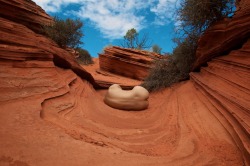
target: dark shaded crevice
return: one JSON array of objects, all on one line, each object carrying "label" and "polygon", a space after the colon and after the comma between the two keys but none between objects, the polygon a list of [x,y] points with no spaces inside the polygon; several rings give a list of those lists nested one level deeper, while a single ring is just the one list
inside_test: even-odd
[{"label": "dark shaded crevice", "polygon": [[200,72],[200,70],[202,67],[206,67],[208,66],[207,62],[211,61],[214,58],[222,56],[226,56],[230,54],[231,51],[240,50],[243,46],[248,40],[250,37],[250,32],[249,32],[245,34],[244,37],[239,38],[235,39],[232,40],[227,43],[224,44],[220,47],[224,47],[226,49],[222,50],[215,51],[215,53],[210,56],[206,58],[205,62],[200,64],[199,67],[194,68],[194,66],[191,71],[192,72]]},{"label": "dark shaded crevice", "polygon": [[233,41],[229,44],[228,43],[228,47],[229,49],[222,51],[219,56],[224,56],[230,54],[231,51],[237,50],[241,49],[246,42],[247,42],[250,37],[250,33],[248,33],[245,38],[239,39],[237,39],[238,42],[237,43]]},{"label": "dark shaded crevice", "polygon": [[68,61],[62,57],[59,56],[55,54],[53,60],[54,64],[59,67],[62,68],[66,69],[70,69],[77,75],[81,78],[85,80],[86,80],[92,84],[95,89],[100,89],[101,87],[101,86],[97,84],[91,74],[86,71],[77,64],[78,65],[74,66]]}]

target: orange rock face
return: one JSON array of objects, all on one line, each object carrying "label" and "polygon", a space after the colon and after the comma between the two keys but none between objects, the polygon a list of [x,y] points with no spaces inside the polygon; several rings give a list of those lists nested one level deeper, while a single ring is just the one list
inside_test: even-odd
[{"label": "orange rock face", "polygon": [[52,18],[46,13],[44,11],[41,7],[37,6],[33,1],[29,0],[24,1],[16,0],[10,0],[12,1],[6,0],[1,0],[0,3],[0,14],[1,18],[7,18],[8,20],[16,22],[26,26],[30,29],[36,32],[40,32],[41,28],[41,25],[46,25],[52,22]]},{"label": "orange rock face", "polygon": [[108,89],[111,85],[115,84],[119,84],[123,89],[131,89],[135,86],[140,85],[142,82],[138,80],[116,74],[105,71],[100,69],[99,62],[99,58],[93,58],[94,64],[88,65],[82,65],[83,68],[93,76],[96,83],[102,88]]},{"label": "orange rock face", "polygon": [[197,59],[194,65],[193,69],[197,69],[204,64],[216,56],[225,55],[232,50],[237,49],[239,49],[250,36],[250,2],[247,0],[242,0],[238,2],[238,7],[236,12],[233,18],[220,21],[216,23],[206,31],[199,41],[198,46],[197,52],[196,53]]},{"label": "orange rock face", "polygon": [[148,72],[151,67],[152,69],[152,62],[157,59],[162,58],[162,56],[158,54],[150,52],[131,49],[127,49],[119,47],[114,46],[112,47],[106,47],[103,54],[99,54],[100,68],[102,70],[117,74],[135,79],[142,80],[148,75]]},{"label": "orange rock face", "polygon": [[[233,166],[250,165],[250,100],[250,40],[244,42],[242,47],[223,56],[217,57],[208,63],[208,67],[203,67],[199,73],[191,73],[191,80],[176,84],[173,87],[149,94],[149,107],[145,111],[137,112],[130,112],[114,109],[106,105],[103,101],[106,90],[97,90],[93,88],[98,86],[91,75],[81,67],[77,65],[72,56],[68,52],[57,47],[55,43],[32,30],[19,20],[14,20],[6,15],[0,18],[0,128],[0,165],[34,165],[38,166],[73,165],[117,165],[121,166],[156,165],[162,166],[169,165],[173,166],[185,165],[189,166],[198,165],[228,165]],[[40,11],[31,1],[23,0],[9,1],[5,11],[10,7],[14,7],[18,4],[25,4]],[[40,18],[38,14],[34,20]],[[0,0],[1,4],[7,1]]]},{"label": "orange rock face", "polygon": [[[34,15],[34,20],[37,20],[44,17],[44,15],[48,17],[48,15],[39,7],[31,1],[19,0],[17,2],[8,0],[8,5],[4,6],[5,8],[0,12],[9,11],[13,8],[17,8],[16,5],[23,6],[16,10],[22,13],[15,12],[18,17],[14,17],[10,16],[10,19],[6,19],[8,12],[4,14],[1,14],[0,23],[0,36],[1,34],[0,43],[0,49],[1,63],[7,66],[14,67],[20,67],[21,69],[27,67],[49,67],[58,66],[67,69],[71,69],[78,75],[83,78],[88,80],[96,87],[98,87],[94,80],[92,76],[81,67],[77,64],[73,56],[68,52],[58,47],[52,40],[45,37],[36,33],[29,28],[32,24],[34,22],[39,25],[37,28],[41,28],[42,20],[38,21],[34,21],[33,20],[29,12],[26,14],[22,15],[23,9],[26,5],[27,11],[31,10],[38,15]],[[6,1],[0,1],[0,3],[7,3]],[[16,22],[12,21],[12,19],[16,19]],[[31,20],[31,24],[29,24],[28,20]],[[26,20],[28,23],[22,21]],[[26,26],[27,23],[30,26]],[[37,11],[34,9],[38,9]],[[22,17],[18,16],[21,15]]]},{"label": "orange rock face", "polygon": [[214,111],[211,110],[215,117],[221,122],[232,137],[241,151],[249,165],[250,153],[250,136],[249,138],[250,130],[250,96],[249,92],[250,88],[250,48],[250,38],[243,46],[242,48],[237,50],[231,51],[228,55],[219,57],[214,59],[208,63],[208,67],[202,68],[200,73],[190,73],[191,80],[194,81],[195,85],[208,100],[211,105],[207,107],[209,108],[213,104]]}]

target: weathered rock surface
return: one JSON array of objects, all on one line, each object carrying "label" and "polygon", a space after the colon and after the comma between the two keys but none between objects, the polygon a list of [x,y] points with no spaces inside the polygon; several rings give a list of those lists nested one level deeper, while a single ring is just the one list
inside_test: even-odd
[{"label": "weathered rock surface", "polygon": [[117,74],[135,79],[142,80],[148,75],[148,71],[152,68],[152,62],[157,59],[162,58],[162,56],[158,54],[146,51],[144,51],[132,49],[123,48],[115,46],[111,46],[113,47],[109,47],[105,48],[104,53],[99,54],[100,68],[102,70]]},{"label": "weathered rock surface", "polygon": [[[60,48],[51,40],[43,36],[38,34],[28,28],[34,23],[38,24],[37,28],[41,28],[41,24],[40,23],[44,20],[36,21],[32,21],[34,16],[34,20],[38,20],[45,15],[46,15],[41,8],[31,1],[20,0],[16,1],[7,1],[1,0],[0,3],[8,3],[8,5],[4,6],[5,8],[2,12],[7,11],[11,11],[13,6],[14,10],[18,5],[22,5],[25,7],[19,7],[15,13],[19,17],[14,17],[10,16],[11,19],[6,19],[3,17],[7,17],[8,13],[0,15],[0,53],[1,63],[10,67],[20,67],[21,69],[27,67],[38,67],[36,68],[45,67],[49,67],[58,66],[67,69],[72,69],[76,74],[92,83],[96,87],[98,87],[93,78],[89,73],[85,71],[82,67],[77,64],[73,56],[68,52]],[[32,11],[38,15],[30,15],[30,10],[34,10],[38,8],[38,11]],[[27,8],[27,14],[23,14],[23,8]],[[13,22],[12,19],[16,19],[18,21]],[[30,20],[32,24],[26,23]],[[19,10],[22,13],[18,13]],[[30,26],[25,26],[27,24]]]},{"label": "weathered rock surface", "polygon": [[244,42],[246,42],[250,37],[250,4],[248,0],[242,0],[238,2],[238,9],[233,17],[233,18],[220,21],[216,23],[208,29],[199,41],[198,46],[197,52],[196,53],[197,59],[193,67],[193,69],[197,69],[210,60],[216,56],[225,55],[232,50],[240,48]]},{"label": "weathered rock surface", "polygon": [[90,65],[82,65],[83,68],[92,75],[96,83],[101,87],[105,89],[108,89],[111,85],[115,84],[119,84],[123,89],[131,89],[135,86],[139,85],[143,82],[138,80],[116,74],[102,70],[100,69],[99,62],[99,58],[93,58],[93,61],[94,63]]},{"label": "weathered rock surface", "polygon": [[[34,32],[20,22],[6,18],[0,17],[0,165],[34,165],[38,166],[51,165],[129,165],[133,166],[144,165],[191,165],[228,165],[232,166],[249,165],[250,153],[249,149],[250,145],[249,127],[250,117],[250,55],[250,40],[246,41],[240,49],[234,50],[225,56],[218,57],[209,62],[207,67],[203,67],[199,73],[191,73],[191,80],[177,84],[170,88],[149,95],[149,109],[139,112],[127,112],[111,108],[103,103],[105,91],[97,91],[92,87],[95,83],[90,75],[75,63],[72,56],[66,51],[59,48],[50,40]],[[29,1],[19,0],[20,5]],[[11,3],[14,7],[17,3]]]},{"label": "weathered rock surface", "polygon": [[36,32],[41,32],[41,26],[44,25],[50,24],[52,21],[51,17],[46,13],[44,11],[41,7],[37,6],[33,1],[29,0],[22,0],[24,1],[16,0],[1,0],[0,3],[0,15],[2,18],[6,18],[11,21],[24,25],[30,29]]},{"label": "weathered rock surface", "polygon": [[232,137],[237,145],[244,155],[249,165],[250,153],[250,38],[243,46],[241,49],[232,51],[228,55],[219,57],[214,59],[208,63],[208,67],[203,67],[199,73],[190,73],[191,79],[194,83],[194,84],[207,99],[208,99],[207,106],[209,109],[212,105],[215,108],[211,111],[218,119],[223,125],[228,132]]}]

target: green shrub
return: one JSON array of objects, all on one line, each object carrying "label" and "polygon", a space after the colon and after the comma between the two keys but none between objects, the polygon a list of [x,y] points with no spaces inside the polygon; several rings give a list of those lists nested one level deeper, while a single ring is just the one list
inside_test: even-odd
[{"label": "green shrub", "polygon": [[234,13],[235,5],[235,0],[184,0],[181,3],[181,7],[177,10],[178,16],[178,18],[181,23],[180,27],[187,35],[192,34],[190,35],[196,34],[201,35],[212,23],[222,19],[230,16]]},{"label": "green shrub", "polygon": [[77,62],[80,64],[86,65],[91,64],[93,64],[93,61],[91,56],[87,50],[79,48],[78,48],[75,50],[79,52],[79,57],[77,58]]},{"label": "green shrub", "polygon": [[146,77],[142,85],[145,88],[149,91],[153,91],[158,90],[162,88],[168,87],[174,83],[179,82],[182,78],[183,80],[183,75],[179,70],[171,56],[167,59],[162,59],[155,61],[155,67],[151,69],[147,78]]},{"label": "green shrub", "polygon": [[189,78],[189,73],[195,60],[195,56],[196,50],[198,46],[198,41],[200,37],[210,25],[217,21],[230,16],[233,14],[234,4],[234,0],[202,0],[204,1],[196,0],[183,0],[180,9],[177,10],[177,13],[180,24],[178,28],[179,30],[178,36],[174,40],[177,45],[172,54],[171,58],[166,62],[166,60],[161,60],[156,63],[155,68],[152,69],[142,85],[150,91],[157,90],[161,88],[167,87],[174,83],[184,80]]},{"label": "green shrub", "polygon": [[197,47],[197,42],[192,40],[188,38],[183,41],[179,41],[177,46],[176,47],[173,51],[173,52],[172,56],[175,63],[180,72],[183,73],[188,79],[188,75],[191,70],[191,68],[195,60],[195,55]]},{"label": "green shrub", "polygon": [[155,43],[152,47],[152,52],[159,54],[161,54],[162,48],[160,47],[156,44]]},{"label": "green shrub", "polygon": [[178,68],[181,72],[186,74],[187,78],[195,59],[195,55],[198,45],[198,41],[201,36],[209,26],[210,26],[215,22],[222,19],[227,17],[233,14],[234,4],[234,0],[202,0],[204,1],[196,0],[182,0],[181,7],[177,10],[178,14],[178,18],[181,24],[179,26],[180,33],[178,37],[173,40],[177,43],[177,46],[173,52],[173,58]]},{"label": "green shrub", "polygon": [[64,48],[67,46],[72,48],[76,48],[79,44],[81,44],[83,43],[79,40],[83,37],[83,33],[81,31],[83,24],[79,19],[74,20],[70,19],[63,20],[57,17],[54,17],[54,23],[53,23],[49,25],[44,25],[43,28],[45,34],[50,38],[56,42],[60,47]]}]

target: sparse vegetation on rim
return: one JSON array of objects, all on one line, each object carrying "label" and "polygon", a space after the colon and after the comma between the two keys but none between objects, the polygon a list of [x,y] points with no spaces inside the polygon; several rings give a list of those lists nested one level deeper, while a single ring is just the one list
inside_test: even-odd
[{"label": "sparse vegetation on rim", "polygon": [[84,49],[77,47],[81,44],[83,44],[83,42],[81,42],[81,39],[84,35],[81,30],[82,26],[83,28],[83,23],[78,19],[74,20],[67,18],[69,19],[64,20],[57,17],[53,17],[54,22],[52,24],[43,26],[44,33],[50,38],[56,42],[61,48],[64,48],[69,47],[74,49],[79,52],[79,57],[77,58],[77,62],[85,65],[92,64],[93,62],[92,58],[88,51]]},{"label": "sparse vegetation on rim", "polygon": [[94,63],[91,56],[87,50],[80,48],[78,48],[75,50],[79,52],[79,57],[77,58],[77,62],[80,64],[86,65],[93,64]]},{"label": "sparse vegetation on rim", "polygon": [[167,87],[173,84],[174,83],[179,82],[183,77],[181,72],[180,71],[177,67],[172,57],[170,57],[166,59],[162,59],[155,61],[155,67],[151,69],[151,70],[148,77],[145,79],[142,85],[144,87],[149,91],[153,91],[157,90],[161,88]]},{"label": "sparse vegetation on rim", "polygon": [[183,0],[180,7],[177,11],[177,19],[180,23],[177,33],[177,37],[173,39],[177,45],[167,63],[163,59],[162,62],[156,62],[155,67],[150,71],[149,75],[145,80],[145,81],[142,85],[150,91],[157,90],[162,88],[167,87],[174,83],[178,82],[180,80],[184,80],[189,78],[189,73],[193,64],[195,60],[195,55],[198,44],[198,40],[202,34],[206,31],[207,28],[215,22],[224,18],[232,16],[235,5],[235,0],[206,0],[202,1],[198,0]]},{"label": "sparse vegetation on rim", "polygon": [[155,53],[161,54],[162,48],[160,47],[156,44],[155,43],[152,47],[152,52],[156,52]]},{"label": "sparse vegetation on rim", "polygon": [[67,47],[76,48],[81,44],[83,44],[83,42],[81,42],[81,39],[84,35],[81,30],[82,26],[83,28],[83,24],[79,19],[73,20],[68,18],[65,20],[61,19],[57,17],[55,17],[53,18],[54,22],[49,25],[44,25],[43,28],[45,34],[50,38],[56,42],[59,46],[63,48]]}]

